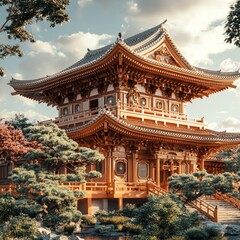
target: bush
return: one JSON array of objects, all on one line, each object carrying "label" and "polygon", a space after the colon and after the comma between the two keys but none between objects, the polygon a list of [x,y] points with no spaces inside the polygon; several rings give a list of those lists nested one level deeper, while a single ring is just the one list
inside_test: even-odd
[{"label": "bush", "polygon": [[105,216],[101,217],[98,218],[99,222],[103,223],[104,224],[113,224],[115,226],[119,225],[117,224],[122,224],[130,220],[128,217],[122,216],[121,216],[103,217]]},{"label": "bush", "polygon": [[189,229],[185,232],[185,236],[186,240],[206,240],[210,239],[208,237],[208,235],[204,230],[197,228],[193,227],[195,228],[191,228]]},{"label": "bush", "polygon": [[208,234],[209,239],[215,237],[217,237],[219,240],[223,235],[220,230],[215,227],[211,226],[212,227],[208,226],[205,226],[203,230]]},{"label": "bush", "polygon": [[82,223],[84,224],[91,225],[95,225],[97,221],[96,217],[95,217],[91,215],[86,215],[82,217]]},{"label": "bush", "polygon": [[128,222],[124,224],[123,225],[122,231],[133,234],[139,234],[142,229],[142,226]]},{"label": "bush", "polygon": [[102,234],[102,233],[106,233],[110,232],[115,231],[115,229],[114,225],[101,225],[97,227],[96,230],[98,232]]},{"label": "bush", "polygon": [[21,214],[21,215],[14,217],[10,220],[6,234],[10,237],[16,239],[34,239],[36,238],[37,228],[37,222],[33,219],[30,218],[26,215]]},{"label": "bush", "polygon": [[69,225],[65,225],[64,228],[64,232],[69,235],[73,233],[75,226],[75,224],[67,224]]},{"label": "bush", "polygon": [[136,205],[134,204],[126,204],[122,211],[122,214],[127,217],[132,218],[135,216],[136,210]]}]

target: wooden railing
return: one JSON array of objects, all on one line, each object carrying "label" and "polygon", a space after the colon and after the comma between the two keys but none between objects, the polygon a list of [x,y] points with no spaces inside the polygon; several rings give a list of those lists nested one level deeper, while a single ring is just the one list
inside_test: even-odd
[{"label": "wooden railing", "polygon": [[146,183],[132,182],[114,182],[114,193],[118,192],[122,192],[137,191],[144,191],[148,190],[146,188]]},{"label": "wooden railing", "polygon": [[4,185],[0,185],[0,195],[3,194],[7,193],[14,194],[16,193],[15,189],[15,185],[13,184],[8,184]]},{"label": "wooden railing", "polygon": [[152,120],[153,121],[157,124],[159,122],[170,123],[174,123],[177,125],[181,124],[182,125],[193,126],[205,129],[206,125],[204,122],[203,118],[199,119],[193,118],[188,117],[186,114],[177,112],[169,111],[164,111],[157,108],[147,108],[139,106],[130,106],[126,104],[119,104],[120,110],[120,117],[125,118],[129,117],[133,117],[141,119],[142,122],[146,119]]},{"label": "wooden railing", "polygon": [[190,207],[191,205],[195,208],[200,212],[202,213],[211,219],[212,221],[217,222],[218,222],[219,218],[218,217],[218,210],[217,206],[213,206],[209,204],[203,200],[202,199],[199,199],[189,202]]},{"label": "wooden railing", "polygon": [[240,208],[240,200],[232,196],[230,195],[232,194],[221,194],[220,192],[216,192],[214,196],[218,199],[221,200],[222,200],[230,204],[235,207]]},{"label": "wooden railing", "polygon": [[149,181],[147,183],[147,188],[148,194],[154,194],[160,196],[158,195],[166,194],[167,192],[166,190],[160,187],[154,183]]}]

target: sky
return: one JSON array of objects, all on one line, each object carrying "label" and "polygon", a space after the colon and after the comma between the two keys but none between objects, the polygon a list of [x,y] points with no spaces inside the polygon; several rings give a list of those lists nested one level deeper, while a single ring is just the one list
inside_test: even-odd
[{"label": "sky", "polygon": [[[86,53],[88,48],[92,50],[116,41],[119,32],[122,32],[123,39],[157,25],[167,19],[166,28],[179,50],[191,65],[212,70],[231,71],[236,71],[240,69],[240,48],[224,42],[224,23],[233,0],[138,0],[72,0],[68,10],[71,20],[70,22],[50,29],[49,23],[35,23],[29,27],[36,40],[35,44],[26,42],[20,44],[25,53],[22,58],[10,57],[0,61],[0,66],[6,70],[6,76],[0,79],[0,118],[13,118],[15,113],[22,113],[33,122],[57,118],[57,112],[55,108],[20,96],[11,96],[12,89],[8,84],[12,77],[25,80],[38,78],[53,74],[71,65],[83,57]],[[204,117],[209,129],[232,132],[240,131],[240,81],[235,81],[236,88],[228,90],[199,99],[193,100],[186,108],[187,116],[198,118]],[[0,7],[0,26],[4,21],[4,11]],[[4,41],[3,33],[0,33],[0,41]]]}]

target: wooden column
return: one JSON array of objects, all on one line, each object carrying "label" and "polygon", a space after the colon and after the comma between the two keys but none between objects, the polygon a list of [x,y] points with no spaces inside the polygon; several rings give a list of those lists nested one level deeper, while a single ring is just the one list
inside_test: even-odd
[{"label": "wooden column", "polygon": [[92,198],[87,198],[87,214],[92,214]]},{"label": "wooden column", "polygon": [[107,157],[105,159],[106,163],[105,165],[106,181],[108,182],[112,182],[113,180],[113,170],[112,155],[112,148],[109,147],[108,151],[107,152]]},{"label": "wooden column", "polygon": [[178,174],[182,174],[182,161],[179,161]]},{"label": "wooden column", "polygon": [[160,186],[160,176],[161,164],[160,160],[161,154],[159,151],[155,151],[154,158],[155,156],[155,167],[156,165],[155,174],[155,180],[157,185]]},{"label": "wooden column", "polygon": [[133,182],[137,182],[138,178],[137,173],[137,165],[138,151],[136,150],[135,149],[132,153],[132,180]]},{"label": "wooden column", "polygon": [[118,201],[118,210],[122,210],[123,208],[123,198],[119,198]]}]

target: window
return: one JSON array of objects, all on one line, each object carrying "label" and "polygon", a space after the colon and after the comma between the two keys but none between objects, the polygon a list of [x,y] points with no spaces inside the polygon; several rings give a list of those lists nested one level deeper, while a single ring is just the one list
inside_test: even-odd
[{"label": "window", "polygon": [[63,109],[63,114],[64,116],[69,114],[69,111],[67,107],[66,107],[64,108]]},{"label": "window", "polygon": [[120,161],[116,163],[116,169],[115,167],[116,174],[121,175],[125,174],[126,172],[126,163],[121,161]]},{"label": "window", "polygon": [[90,109],[92,110],[98,108],[98,99],[93,99],[95,100],[91,100],[90,103]]},{"label": "window", "polygon": [[114,105],[115,104],[115,100],[113,95],[109,96],[107,96],[105,101],[107,105]]},{"label": "window", "polygon": [[148,164],[146,163],[139,163],[138,166],[138,177],[142,179],[146,179],[148,176]]},{"label": "window", "polygon": [[78,104],[76,105],[75,106],[75,112],[80,112],[80,105]]},{"label": "window", "polygon": [[180,111],[179,110],[179,106],[176,104],[172,104],[171,107],[171,111],[176,112]]},{"label": "window", "polygon": [[163,102],[161,101],[156,101],[156,108],[161,109],[163,109]]},{"label": "window", "polygon": [[140,100],[140,105],[142,106],[146,106],[147,102],[146,98],[142,97]]},{"label": "window", "polygon": [[96,165],[96,171],[99,171],[97,172],[103,173],[103,163],[101,162],[97,162]]}]

